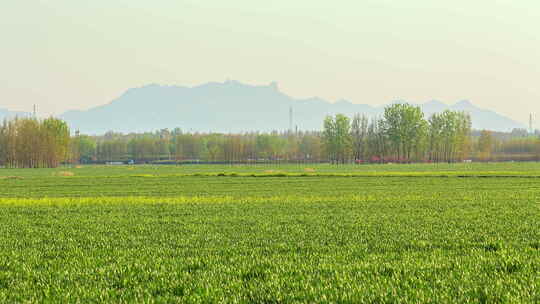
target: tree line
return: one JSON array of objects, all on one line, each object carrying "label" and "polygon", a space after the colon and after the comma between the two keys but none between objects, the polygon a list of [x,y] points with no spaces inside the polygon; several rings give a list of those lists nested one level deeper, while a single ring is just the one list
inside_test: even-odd
[{"label": "tree line", "polygon": [[511,160],[540,160],[540,134],[532,135],[525,130],[514,130],[510,133],[472,130],[470,116],[464,112],[448,111],[434,114],[427,118],[418,106],[398,103],[388,106],[380,117],[370,117],[360,114],[349,117],[340,114],[325,117],[322,131],[300,131],[248,132],[236,134],[208,133],[187,133],[178,128],[173,130],[165,129],[154,132],[125,134],[110,132],[100,136],[81,135],[77,132],[71,136],[67,124],[59,119],[51,118],[46,119],[22,118],[4,121],[0,129],[0,166],[26,168],[55,167],[61,164],[121,162],[133,161],[137,163],[161,162],[168,163],[195,162],[223,163],[294,162],[368,163],[457,162],[470,159],[484,161]]},{"label": "tree line", "polygon": [[424,118],[424,114],[419,107],[406,104],[394,104],[386,108],[383,116],[378,118],[369,118],[365,115],[359,114],[351,118],[339,114],[325,118],[322,131],[276,131],[267,133],[249,132],[239,134],[203,133],[185,133],[178,129],[170,130],[166,129],[151,133],[137,134],[122,134],[111,132],[99,137],[80,136],[75,139],[78,143],[81,162],[104,162],[133,160],[137,162],[215,162],[220,163],[289,162],[330,162],[334,163],[363,162],[453,162],[467,159],[474,148],[471,136],[471,120],[469,115],[461,112],[447,111]]},{"label": "tree line", "polygon": [[0,165],[10,168],[32,168],[57,167],[59,164],[68,160],[70,152],[70,132],[68,126],[64,121],[54,118],[50,118],[42,120],[34,118],[17,118],[12,120],[5,120],[0,127]]},{"label": "tree line", "polygon": [[343,163],[352,161],[359,162],[418,162],[422,161],[437,162],[454,162],[463,160],[469,157],[472,148],[471,133],[471,118],[467,113],[447,110],[441,113],[432,115],[429,119],[424,119],[424,114],[419,107],[407,104],[395,104],[385,108],[383,117],[370,119],[366,116],[359,114],[354,116],[351,123],[349,118],[341,114],[326,117],[324,122],[323,141],[330,161],[336,163]]}]

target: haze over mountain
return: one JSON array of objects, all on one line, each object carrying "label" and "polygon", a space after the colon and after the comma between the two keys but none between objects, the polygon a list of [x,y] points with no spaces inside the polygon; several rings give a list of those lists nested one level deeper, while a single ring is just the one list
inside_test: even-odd
[{"label": "haze over mountain", "polygon": [[[292,107],[293,113],[293,125],[301,130],[320,130],[325,116],[340,113],[351,116],[358,112],[371,116],[383,115],[384,106],[378,107],[365,104],[355,104],[345,100],[340,100],[334,103],[319,98],[297,99],[288,96],[281,92],[275,82],[265,86],[248,85],[235,81],[227,81],[223,83],[213,82],[194,87],[149,85],[143,87],[130,89],[110,103],[84,111],[69,111],[60,116],[74,129],[78,129],[84,134],[100,134],[112,130],[122,132],[139,132],[178,127],[185,131],[220,132],[232,132],[285,130],[289,128],[289,112]],[[450,106],[438,101],[431,101],[421,105],[427,116],[448,109],[469,112],[473,119],[473,128],[503,131],[509,131],[514,128],[524,128],[524,125],[492,111],[479,108],[467,101],[462,101]]]}]

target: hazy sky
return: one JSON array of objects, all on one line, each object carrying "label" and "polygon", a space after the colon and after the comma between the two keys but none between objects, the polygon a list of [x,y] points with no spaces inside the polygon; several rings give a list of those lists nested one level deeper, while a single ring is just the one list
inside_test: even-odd
[{"label": "hazy sky", "polygon": [[340,0],[328,1],[306,0],[152,0],[2,0],[0,6],[0,108],[31,111],[32,104],[38,103],[41,114],[60,113],[69,109],[84,109],[109,102],[127,89],[151,83],[189,85],[232,79],[254,84],[278,82],[282,91],[294,97],[317,96],[334,101],[342,97],[355,103],[384,104],[396,99],[420,102],[436,99],[450,104],[466,98],[479,106],[488,107],[522,122],[527,121],[530,112],[537,113],[540,126],[540,0]]}]

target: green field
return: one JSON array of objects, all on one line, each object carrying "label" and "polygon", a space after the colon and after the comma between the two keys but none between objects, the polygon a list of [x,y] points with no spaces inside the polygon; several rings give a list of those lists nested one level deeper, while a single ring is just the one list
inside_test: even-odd
[{"label": "green field", "polygon": [[93,166],[34,170],[0,169],[0,302],[155,302],[168,303],[203,302],[278,303],[283,302],[422,303],[540,303],[540,163],[501,163],[497,164],[380,165],[343,166],[300,164],[296,165],[218,166],[203,165],[173,166]]}]

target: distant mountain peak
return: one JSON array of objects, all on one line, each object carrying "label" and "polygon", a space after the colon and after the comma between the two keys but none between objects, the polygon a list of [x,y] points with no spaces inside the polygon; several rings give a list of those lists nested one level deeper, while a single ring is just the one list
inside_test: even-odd
[{"label": "distant mountain peak", "polygon": [[423,105],[439,106],[441,106],[445,107],[448,106],[444,103],[440,101],[436,100],[431,100],[427,102]]},{"label": "distant mountain peak", "polygon": [[460,101],[453,105],[456,107],[471,108],[476,107],[468,100],[462,100]]}]

